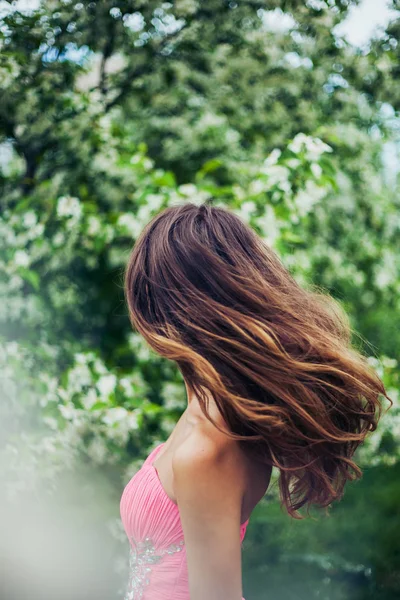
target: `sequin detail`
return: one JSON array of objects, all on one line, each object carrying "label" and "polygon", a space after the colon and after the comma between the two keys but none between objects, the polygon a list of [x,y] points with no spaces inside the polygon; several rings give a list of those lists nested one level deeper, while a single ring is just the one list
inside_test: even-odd
[{"label": "sequin detail", "polygon": [[129,581],[124,600],[139,600],[142,598],[144,589],[150,582],[151,565],[159,562],[165,554],[172,554],[181,551],[184,544],[184,539],[177,544],[172,544],[165,548],[157,551],[151,538],[147,537],[142,541],[136,542],[133,537],[130,537],[131,545],[130,549],[129,570]]}]

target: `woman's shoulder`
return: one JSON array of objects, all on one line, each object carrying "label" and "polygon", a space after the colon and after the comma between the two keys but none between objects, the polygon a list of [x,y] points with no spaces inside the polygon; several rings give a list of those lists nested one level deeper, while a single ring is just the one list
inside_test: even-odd
[{"label": "woman's shoulder", "polygon": [[246,464],[245,458],[242,451],[237,442],[229,437],[224,433],[218,430],[213,424],[206,420],[199,419],[188,436],[175,450],[172,457],[172,466],[175,474],[177,471],[186,472],[193,477],[197,474],[202,475],[209,471],[220,473],[221,477],[234,477],[238,484],[245,478]]}]

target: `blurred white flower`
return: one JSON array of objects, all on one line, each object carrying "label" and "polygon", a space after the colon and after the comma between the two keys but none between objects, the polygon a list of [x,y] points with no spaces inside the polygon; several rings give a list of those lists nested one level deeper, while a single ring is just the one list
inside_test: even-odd
[{"label": "blurred white flower", "polygon": [[323,142],[318,138],[313,138],[302,133],[298,133],[292,141],[288,146],[288,149],[297,154],[305,150],[309,160],[316,160],[325,152],[332,152],[332,148],[328,145]]},{"label": "blurred white flower", "polygon": [[93,365],[94,371],[98,374],[106,374],[107,372],[107,370],[103,363],[98,357],[94,359],[94,358],[94,353],[91,357],[91,360],[95,359],[93,360]]},{"label": "blurred white flower", "polygon": [[274,149],[264,161],[264,165],[269,166],[275,165],[283,152],[279,149]]},{"label": "blurred white flower", "polygon": [[119,380],[119,383],[126,397],[132,397],[133,393],[133,387],[132,383],[128,378],[124,377]]},{"label": "blurred white flower", "polygon": [[18,343],[14,341],[11,341],[3,346],[2,345],[2,349],[5,349],[7,355],[11,357],[16,357],[18,356],[20,352]]},{"label": "blurred white flower", "polygon": [[99,437],[95,437],[89,444],[87,450],[88,455],[90,456],[95,463],[100,464],[104,463],[105,460],[108,453],[107,447],[105,441]]},{"label": "blurred white flower", "polygon": [[288,145],[288,149],[297,154],[298,153],[304,149],[304,146],[307,140],[307,136],[302,133],[298,133],[294,138]]},{"label": "blurred white flower", "polygon": [[23,250],[17,250],[14,255],[14,262],[17,266],[21,266],[25,267],[29,265],[30,263],[30,258],[28,254]]},{"label": "blurred white flower", "polygon": [[390,368],[396,368],[398,361],[394,358],[392,358],[385,356],[382,357],[382,362],[385,367]]},{"label": "blurred white flower", "polygon": [[108,409],[102,418],[102,422],[108,425],[112,426],[117,423],[121,422],[121,421],[126,419],[128,415],[128,411],[123,407],[113,407]]},{"label": "blurred white flower", "polygon": [[317,203],[324,197],[327,192],[327,190],[323,187],[316,185],[315,182],[308,180],[304,190],[300,190],[294,199],[294,202],[296,206],[300,216],[304,216],[309,213],[313,206]]},{"label": "blurred white flower", "polygon": [[143,167],[147,170],[148,170],[152,169],[154,165],[154,161],[147,157],[143,159]]},{"label": "blurred white flower", "polygon": [[63,196],[58,198],[57,205],[57,215],[60,217],[67,217],[65,218],[73,217],[77,220],[81,217],[82,213],[82,207],[80,202],[78,198],[70,196]]},{"label": "blurred white flower", "polygon": [[56,450],[56,443],[54,439],[47,437],[46,437],[41,440],[41,450],[43,451],[47,454],[53,454]]},{"label": "blurred white flower", "polygon": [[145,20],[143,16],[140,12],[135,12],[130,14],[124,14],[123,18],[123,22],[124,26],[130,29],[135,32],[139,32],[144,28],[145,24]]},{"label": "blurred white flower", "polygon": [[37,223],[37,224],[31,227],[27,235],[28,239],[36,239],[42,235],[44,231],[44,224],[42,223]]},{"label": "blurred white flower", "polygon": [[148,206],[150,211],[154,211],[159,210],[164,200],[164,196],[161,194],[151,194],[153,193],[146,195],[146,202]]},{"label": "blurred white flower", "polygon": [[130,347],[133,351],[136,357],[140,360],[145,360],[143,361],[149,360],[153,351],[147,343],[142,336],[137,333],[131,333],[128,337],[128,342]]},{"label": "blurred white flower", "polygon": [[268,190],[269,186],[268,186],[267,182],[259,178],[252,180],[249,186],[249,191],[250,195],[258,195]]},{"label": "blurred white flower", "polygon": [[69,403],[63,404],[59,404],[58,407],[59,411],[66,420],[73,420],[76,414],[76,409],[73,404],[70,401]]},{"label": "blurred white flower", "polygon": [[288,159],[285,164],[290,167],[290,168],[295,169],[301,165],[301,161],[299,159],[295,158],[290,158],[292,159]]},{"label": "blurred white flower", "polygon": [[88,361],[87,358],[88,355],[84,353],[76,353],[74,356],[75,363],[78,364],[87,364]]},{"label": "blurred white flower", "polygon": [[312,163],[311,166],[311,170],[315,178],[319,179],[321,177],[322,173],[322,167],[317,163]]},{"label": "blurred white flower", "polygon": [[120,214],[117,223],[118,226],[128,231],[130,235],[134,238],[138,237],[142,229],[142,225],[138,220],[136,216],[131,213]]},{"label": "blurred white flower", "polygon": [[198,191],[197,187],[193,184],[183,184],[178,187],[178,191],[182,194],[186,196],[190,196],[194,195],[198,193]]},{"label": "blurred white flower", "polygon": [[91,385],[92,381],[92,375],[87,365],[81,364],[77,364],[69,371],[68,376],[68,384],[67,382],[68,391],[73,394],[74,393],[81,392],[83,387]]},{"label": "blurred white flower", "polygon": [[252,201],[248,201],[241,204],[240,208],[236,211],[239,216],[245,221],[246,221],[248,224],[252,216],[254,216],[256,209],[256,204]]},{"label": "blurred white flower", "polygon": [[282,191],[289,192],[291,189],[291,185],[289,181],[290,171],[286,166],[278,165],[273,165],[269,166],[264,164],[262,168],[261,167],[261,172],[268,177],[267,182],[267,186],[269,190],[271,187],[278,186]]},{"label": "blurred white flower", "polygon": [[23,215],[23,219],[22,220],[24,227],[29,228],[34,226],[37,222],[37,216],[33,210],[30,210]]},{"label": "blurred white flower", "polygon": [[129,431],[133,429],[135,430],[139,429],[138,416],[137,411],[129,411],[126,423]]},{"label": "blurred white flower", "polygon": [[274,209],[269,203],[265,208],[265,212],[262,216],[257,218],[256,222],[260,228],[264,235],[264,239],[272,246],[279,237],[280,233],[280,229],[277,218],[276,218]]},{"label": "blurred white flower", "polygon": [[96,392],[93,388],[92,388],[88,390],[88,392],[83,395],[82,399],[82,403],[85,409],[90,410],[98,400],[98,398]]},{"label": "blurred white flower", "polygon": [[225,136],[225,141],[229,144],[234,144],[240,141],[240,133],[237,131],[233,129],[230,128],[226,131]]},{"label": "blurred white flower", "polygon": [[235,183],[232,187],[232,191],[235,197],[236,198],[241,201],[245,199],[247,195],[246,192],[243,188],[236,184]]},{"label": "blurred white flower", "polygon": [[224,117],[215,114],[210,112],[206,112],[206,113],[202,115],[197,124],[197,127],[201,130],[205,129],[212,128],[220,127],[225,124],[226,120]]},{"label": "blurred white flower", "polygon": [[323,142],[317,138],[309,138],[306,144],[307,154],[309,160],[318,160],[321,155],[325,152],[331,152],[333,151],[331,147]]},{"label": "blurred white flower", "polygon": [[399,267],[400,267],[399,262],[400,262],[395,253],[388,249],[384,249],[382,253],[382,260],[374,266],[374,277],[377,287],[382,290],[390,285],[394,285],[398,279]]},{"label": "blurred white flower", "polygon": [[176,0],[175,5],[176,5],[176,9],[179,14],[184,16],[194,14],[198,8],[199,4],[198,1],[192,0]]},{"label": "blurred white flower", "polygon": [[99,378],[96,385],[99,391],[102,396],[107,397],[115,390],[117,380],[115,374],[107,374],[109,375],[104,375]]},{"label": "blurred white flower", "polygon": [[163,385],[161,393],[164,403],[164,407],[167,409],[185,409],[187,402],[186,397],[186,393],[184,384],[180,384],[171,382],[168,382]]},{"label": "blurred white flower", "polygon": [[53,417],[48,416],[44,416],[43,418],[43,422],[51,429],[54,431],[57,431],[58,429],[58,424],[57,420]]},{"label": "blurred white flower", "polygon": [[58,247],[64,244],[66,238],[64,233],[61,231],[59,231],[53,236],[52,241],[54,246],[57,247]]},{"label": "blurred white flower", "polygon": [[94,236],[98,234],[101,230],[101,222],[100,220],[97,216],[91,215],[87,218],[88,226],[87,232],[90,236]]}]

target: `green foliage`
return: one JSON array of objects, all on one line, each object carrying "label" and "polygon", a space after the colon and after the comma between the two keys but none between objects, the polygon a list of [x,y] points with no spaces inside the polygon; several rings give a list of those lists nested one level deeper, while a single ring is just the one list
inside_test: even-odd
[{"label": "green foliage", "polygon": [[[123,270],[135,239],[149,219],[165,206],[189,201],[227,206],[252,226],[278,252],[297,280],[305,285],[312,281],[342,301],[352,320],[355,340],[384,379],[394,406],[359,453],[360,464],[368,467],[363,481],[350,486],[343,502],[323,521],[292,522],[278,510],[276,489],[255,511],[246,537],[245,582],[249,600],[264,597],[259,588],[267,581],[271,598],[393,599],[399,591],[398,557],[393,533],[399,525],[395,512],[399,450],[400,247],[399,173],[387,170],[383,152],[398,145],[398,18],[392,20],[384,34],[364,50],[353,48],[334,32],[355,2],[342,0],[231,2],[180,0],[160,4],[151,0],[111,0],[97,1],[43,0],[34,11],[2,10],[0,34],[0,150],[8,159],[0,161],[1,216],[0,229],[1,364],[4,375],[4,422],[10,423],[1,452],[5,469],[12,473],[8,493],[18,492],[17,473],[39,468],[52,490],[61,471],[74,468],[75,460],[104,470],[119,490],[154,444],[168,436],[186,403],[183,383],[176,367],[156,356],[130,327],[122,290]],[[28,490],[31,478],[22,476]]]},{"label": "green foliage", "polygon": [[251,541],[244,550],[245,591],[249,597],[256,600],[271,596],[280,600],[313,600],[322,597],[326,600],[365,600],[395,598],[398,592],[398,576],[399,550],[396,532],[399,526],[397,499],[400,492],[399,463],[393,466],[366,467],[362,480],[348,487],[342,502],[332,508],[328,517],[315,511],[313,518],[301,521],[289,520],[268,495],[258,507],[248,530]]}]

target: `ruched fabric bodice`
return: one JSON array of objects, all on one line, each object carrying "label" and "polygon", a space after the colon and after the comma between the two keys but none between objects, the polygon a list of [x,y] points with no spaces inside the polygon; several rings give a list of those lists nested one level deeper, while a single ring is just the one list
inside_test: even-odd
[{"label": "ruched fabric bodice", "polygon": [[[156,455],[165,443],[161,443],[153,450],[126,486],[121,497],[120,508],[121,519],[130,544],[130,568],[128,584],[124,600],[190,600],[185,544],[178,506],[165,492],[153,463]],[[249,519],[240,525],[240,536],[242,542]]]}]

